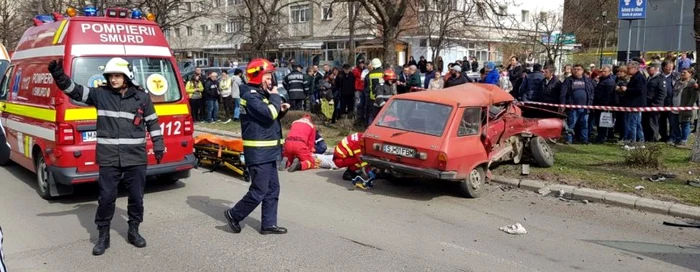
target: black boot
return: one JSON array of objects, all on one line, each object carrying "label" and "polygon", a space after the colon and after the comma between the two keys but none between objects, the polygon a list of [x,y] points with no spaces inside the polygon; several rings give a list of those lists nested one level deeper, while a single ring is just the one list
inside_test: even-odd
[{"label": "black boot", "polygon": [[346,170],[343,174],[342,177],[343,180],[350,181],[356,177],[357,175],[354,171],[347,169]]},{"label": "black boot", "polygon": [[260,232],[262,235],[275,234],[285,234],[287,233],[287,229],[283,227],[276,226],[273,226],[269,227],[263,227]]},{"label": "black boot", "polygon": [[140,223],[135,221],[128,221],[129,228],[128,233],[128,242],[136,247],[141,248],[145,247],[146,245],[146,241],[139,233],[139,232],[138,228]]},{"label": "black boot", "polygon": [[92,254],[96,256],[102,255],[105,251],[106,249],[110,247],[110,227],[108,226],[104,226],[102,227],[98,227],[99,235],[98,241],[96,243],[93,249]]},{"label": "black boot", "polygon": [[302,169],[301,164],[298,158],[295,158],[288,169],[288,172],[292,172],[301,170]]}]

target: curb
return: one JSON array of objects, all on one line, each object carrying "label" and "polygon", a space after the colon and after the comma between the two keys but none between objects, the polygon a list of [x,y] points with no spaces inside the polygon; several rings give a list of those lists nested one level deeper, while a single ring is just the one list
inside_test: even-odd
[{"label": "curb", "polygon": [[700,207],[686,205],[678,203],[663,201],[615,192],[611,192],[586,188],[580,188],[573,186],[557,184],[548,184],[543,181],[524,179],[509,178],[500,176],[493,176],[492,182],[524,189],[530,191],[537,192],[541,189],[546,188],[553,193],[563,190],[566,197],[579,200],[586,200],[596,202],[648,212],[685,218],[700,220]]}]

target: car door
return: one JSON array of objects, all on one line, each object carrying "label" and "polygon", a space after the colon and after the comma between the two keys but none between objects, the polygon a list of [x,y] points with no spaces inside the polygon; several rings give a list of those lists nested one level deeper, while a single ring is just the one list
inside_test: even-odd
[{"label": "car door", "polygon": [[12,78],[12,73],[14,70],[14,66],[10,66],[10,67],[6,69],[5,73],[0,82],[0,129],[1,129],[0,133],[2,134],[0,138],[0,161],[5,162],[10,159],[9,158],[11,148],[9,142],[8,136],[9,136],[6,125],[8,114],[5,110],[6,106],[6,102],[8,98],[9,92],[9,83]]}]

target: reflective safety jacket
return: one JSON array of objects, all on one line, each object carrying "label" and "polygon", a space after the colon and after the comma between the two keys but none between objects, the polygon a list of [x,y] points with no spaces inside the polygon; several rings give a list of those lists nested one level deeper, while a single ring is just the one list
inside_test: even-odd
[{"label": "reflective safety jacket", "polygon": [[361,148],[361,144],[363,133],[358,132],[350,135],[346,137],[335,147],[334,154],[334,159],[340,159],[344,160],[348,158],[356,158],[357,160],[355,166],[359,168],[366,166],[367,164],[360,161],[359,159],[362,152]]},{"label": "reflective safety jacket", "polygon": [[302,143],[307,146],[309,150],[313,150],[315,145],[316,128],[314,124],[306,118],[300,118],[292,123],[290,130],[287,134],[286,141],[288,143],[293,142],[297,142]]},{"label": "reflective safety jacket", "polygon": [[281,156],[282,144],[284,143],[280,121],[286,112],[281,112],[281,97],[277,94],[270,94],[259,87],[255,85],[240,85],[241,97],[241,111],[242,135],[246,165],[260,164],[275,161]]},{"label": "reflective safety jacket", "polygon": [[384,82],[383,77],[384,71],[381,69],[374,69],[366,76],[365,81],[365,89],[368,94],[369,100],[374,101],[375,99],[375,87]]},{"label": "reflective safety jacket", "polygon": [[56,80],[58,87],[72,99],[93,106],[97,109],[96,132],[97,139],[96,150],[96,163],[100,166],[125,167],[130,166],[147,165],[147,155],[146,146],[147,142],[146,131],[150,133],[154,151],[164,151],[163,137],[153,103],[149,95],[133,86],[128,88],[124,95],[108,86],[102,86],[95,88],[89,88],[75,83],[65,75]]}]

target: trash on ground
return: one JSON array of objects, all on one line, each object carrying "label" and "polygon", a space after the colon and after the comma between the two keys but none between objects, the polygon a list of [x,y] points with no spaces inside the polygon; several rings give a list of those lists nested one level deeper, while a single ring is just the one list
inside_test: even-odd
[{"label": "trash on ground", "polygon": [[504,192],[510,191],[510,190],[514,189],[514,187],[509,185],[502,185],[498,187]]},{"label": "trash on ground", "polygon": [[519,235],[526,234],[527,232],[527,230],[519,223],[517,223],[513,225],[504,226],[500,228],[499,229],[507,233],[515,235]]},{"label": "trash on ground", "polygon": [[696,187],[700,187],[700,181],[698,180],[693,181],[689,180],[685,182],[687,183],[686,184],[690,186]]},{"label": "trash on ground", "polygon": [[558,193],[558,197],[561,198],[563,198],[565,195],[565,191],[562,189],[560,189]]},{"label": "trash on ground", "polygon": [[549,188],[545,187],[540,189],[536,192],[539,194],[543,196],[546,196],[550,194],[551,192],[551,190]]},{"label": "trash on ground", "polygon": [[636,186],[635,189],[638,190],[643,190],[646,188],[644,186],[638,185],[640,186]]},{"label": "trash on ground", "polygon": [[638,149],[645,149],[645,146],[644,145],[636,146],[624,145],[622,148],[627,151],[630,151]]},{"label": "trash on ground", "polygon": [[522,164],[521,167],[521,175],[529,175],[530,173],[530,165],[528,164]]},{"label": "trash on ground", "polygon": [[650,177],[648,179],[653,182],[659,182],[664,181],[668,179],[671,179],[676,177],[676,175],[671,173],[659,173],[655,175],[653,175]]}]

